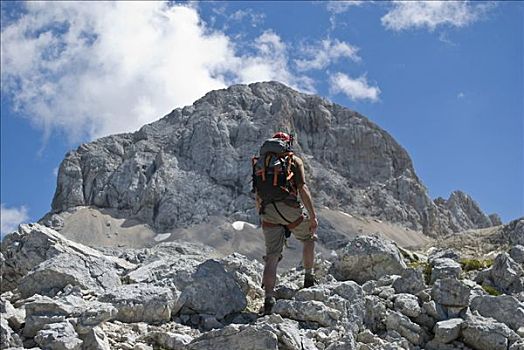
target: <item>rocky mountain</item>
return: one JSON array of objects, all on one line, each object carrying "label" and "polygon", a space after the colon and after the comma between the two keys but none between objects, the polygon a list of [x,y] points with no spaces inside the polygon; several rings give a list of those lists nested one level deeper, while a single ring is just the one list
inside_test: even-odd
[{"label": "rocky mountain", "polygon": [[497,216],[486,216],[467,194],[456,191],[447,200],[439,199],[433,201],[415,172],[410,156],[389,134],[360,114],[317,96],[300,93],[276,81],[247,85],[235,85],[227,89],[210,92],[190,106],[176,109],[162,119],[147,125],[134,133],[109,136],[81,146],[67,154],[60,167],[56,192],[52,204],[53,213],[60,214],[83,205],[111,211],[116,217],[136,220],[151,227],[155,232],[167,232],[207,222],[214,217],[258,223],[251,195],[251,176],[250,159],[257,151],[262,141],[279,129],[296,134],[295,152],[304,159],[316,206],[399,224],[432,237],[473,228],[481,228],[501,224]]}]

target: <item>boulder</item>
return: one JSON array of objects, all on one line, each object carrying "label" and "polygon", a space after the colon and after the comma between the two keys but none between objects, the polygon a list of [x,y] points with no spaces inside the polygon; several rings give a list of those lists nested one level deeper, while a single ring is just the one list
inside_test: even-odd
[{"label": "boulder", "polygon": [[454,318],[447,320],[437,322],[433,330],[435,335],[433,340],[438,343],[445,344],[449,343],[453,341],[459,337],[462,325],[464,321],[459,318]]},{"label": "boulder", "polygon": [[0,296],[0,314],[2,315],[2,319],[5,319],[13,330],[17,331],[21,329],[23,324],[25,321],[26,313],[24,308],[15,308],[7,298]]},{"label": "boulder", "polygon": [[402,293],[404,294],[399,294],[395,296],[394,303],[394,310],[398,311],[404,315],[412,318],[416,318],[421,314],[422,310],[419,304],[417,297],[413,295]]},{"label": "boulder", "polygon": [[331,326],[336,324],[342,317],[342,313],[335,309],[328,307],[324,303],[317,301],[304,301],[282,300],[278,300],[273,308],[273,312],[279,314],[284,317],[300,321],[310,321],[315,322],[323,326]]},{"label": "boulder", "polygon": [[423,274],[420,269],[410,268],[402,270],[401,277],[395,280],[392,285],[396,292],[397,293],[403,293],[416,294],[426,288]]},{"label": "boulder", "polygon": [[524,303],[511,296],[507,295],[495,296],[486,295],[484,296],[478,296],[472,299],[470,306],[470,310],[479,312],[479,314],[485,317],[490,317],[509,326],[511,328],[516,331],[524,325]]},{"label": "boulder", "polygon": [[271,350],[278,350],[278,336],[270,330],[254,326],[242,326],[233,324],[218,330],[210,331],[195,339],[185,348],[189,350],[227,349],[235,349],[258,350],[264,349]]},{"label": "boulder", "polygon": [[467,307],[469,304],[469,300],[471,289],[464,283],[456,279],[452,278],[443,279],[437,280],[434,284],[432,288],[432,298],[438,303],[445,306],[458,307]]},{"label": "boulder", "polygon": [[447,258],[439,258],[431,261],[432,270],[431,277],[431,283],[434,283],[437,279],[450,278],[454,278],[458,279],[462,271],[461,265],[453,259]]},{"label": "boulder", "polygon": [[[39,224],[24,224],[19,227],[18,231],[7,235],[1,243],[1,251],[5,259],[2,269],[2,282],[0,288],[2,292],[14,289],[19,287],[20,280],[36,267],[43,263],[48,267],[51,267],[49,262],[45,262],[61,254],[68,254],[63,256],[66,260],[70,258],[79,263],[93,263],[98,266],[92,271],[97,281],[90,281],[89,285],[104,285],[108,281],[104,281],[106,270],[110,271],[110,279],[114,270],[121,271],[134,268],[134,265],[122,259],[114,257],[105,256],[99,251],[67,239],[57,232]],[[29,279],[27,287],[32,291],[20,291],[27,295],[33,291],[38,289],[36,280],[33,284]],[[66,268],[75,266],[69,266],[67,261],[62,262],[55,259],[53,263],[58,267]],[[41,268],[34,277],[40,281],[46,283]],[[62,281],[58,276],[54,275],[55,280]],[[85,265],[82,272],[87,272]],[[77,265],[75,269],[83,269]]]},{"label": "boulder", "polygon": [[231,272],[227,272],[223,264],[216,260],[210,259],[199,265],[192,277],[192,281],[181,293],[178,304],[182,313],[213,314],[219,320],[232,313],[241,311],[245,309],[247,305],[247,298],[242,289]]},{"label": "boulder", "polygon": [[13,331],[9,325],[7,320],[0,316],[0,349],[5,349],[13,347],[22,347],[22,341],[18,335]]},{"label": "boulder", "polygon": [[83,289],[93,290],[98,293],[102,293],[107,289],[112,289],[121,285],[120,277],[109,261],[103,258],[66,253],[62,253],[42,262],[20,280],[18,288],[23,297],[28,297],[36,294],[54,296],[60,291],[68,285],[77,286]]},{"label": "boulder", "polygon": [[68,322],[60,322],[46,325],[43,329],[39,331],[35,337],[35,342],[44,349],[57,350],[81,350],[83,342],[79,338],[72,325]]},{"label": "boulder", "polygon": [[387,329],[398,332],[401,336],[405,338],[410,342],[415,345],[421,345],[427,341],[428,336],[422,328],[417,324],[413,322],[406,316],[400,313],[395,311],[389,310],[387,314],[386,321],[386,325]]},{"label": "boulder", "polygon": [[168,288],[148,285],[143,283],[135,284],[125,285],[106,293],[99,298],[100,301],[110,303],[118,310],[116,317],[117,320],[128,323],[142,322],[155,323],[166,322],[170,320],[177,301],[177,293]]},{"label": "boulder", "polygon": [[470,315],[463,323],[461,332],[463,342],[474,349],[479,350],[506,350],[513,343],[519,339],[518,335],[512,331],[509,327],[492,319],[479,316]]},{"label": "boulder", "polygon": [[343,248],[338,252],[338,256],[330,269],[330,273],[338,280],[353,280],[361,284],[369,280],[378,279],[383,276],[395,274],[401,274],[406,265],[403,260],[398,249],[395,244],[391,241],[371,236],[358,236],[352,240]]},{"label": "boulder", "polygon": [[506,225],[504,227],[502,232],[503,236],[508,240],[511,245],[524,245],[524,217],[514,220]]},{"label": "boulder", "polygon": [[506,253],[501,253],[496,257],[492,266],[488,269],[483,271],[477,275],[476,281],[481,284],[487,284],[493,286],[499,290],[508,294],[524,292],[524,269],[522,265],[517,263]]},{"label": "boulder", "polygon": [[106,334],[102,329],[98,327],[94,327],[86,335],[83,340],[83,349],[96,350],[111,350],[110,344]]},{"label": "boulder", "polygon": [[524,246],[522,245],[516,245],[512,247],[509,252],[510,257],[517,263],[522,264],[524,264]]}]

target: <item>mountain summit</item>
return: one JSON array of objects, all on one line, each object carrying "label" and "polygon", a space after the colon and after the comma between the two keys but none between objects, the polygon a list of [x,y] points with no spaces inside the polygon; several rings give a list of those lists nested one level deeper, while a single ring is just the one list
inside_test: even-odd
[{"label": "mountain summit", "polygon": [[453,193],[449,200],[432,200],[423,184],[417,176],[408,153],[388,133],[360,114],[315,95],[300,93],[278,82],[264,82],[247,85],[235,85],[225,89],[210,92],[190,106],[176,109],[156,122],[146,125],[136,132],[105,137],[81,146],[76,150],[67,154],[60,167],[57,186],[52,205],[53,212],[59,213],[81,205],[115,210],[119,216],[135,219],[161,232],[207,222],[210,217],[220,216],[256,223],[257,217],[251,195],[251,176],[250,159],[263,141],[279,129],[296,134],[295,150],[304,160],[316,206],[393,222],[433,237],[472,228],[488,227],[498,223],[496,217],[485,215],[469,196],[461,192]]}]

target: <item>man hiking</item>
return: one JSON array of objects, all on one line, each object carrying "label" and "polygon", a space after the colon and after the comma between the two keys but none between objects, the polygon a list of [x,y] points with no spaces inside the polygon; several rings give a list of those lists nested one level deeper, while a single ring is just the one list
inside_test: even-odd
[{"label": "man hiking", "polygon": [[[316,233],[318,223],[312,201],[310,192],[305,182],[303,161],[292,152],[293,137],[283,132],[277,132],[272,138],[265,141],[260,150],[260,157],[253,157],[253,184],[256,202],[256,206],[261,218],[261,223],[265,239],[266,253],[264,257],[265,263],[262,281],[265,291],[264,314],[270,314],[272,308],[275,303],[274,290],[276,282],[277,266],[282,257],[283,246],[290,232],[303,243],[303,265],[305,269],[304,288],[313,286],[315,282],[313,271],[314,257],[314,242],[317,238]],[[307,210],[307,216],[304,212],[300,199]]]}]

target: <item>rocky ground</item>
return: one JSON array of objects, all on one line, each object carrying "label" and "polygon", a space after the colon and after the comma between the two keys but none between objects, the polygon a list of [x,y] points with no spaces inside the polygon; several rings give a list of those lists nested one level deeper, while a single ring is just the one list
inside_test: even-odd
[{"label": "rocky ground", "polygon": [[461,254],[459,249],[430,248],[419,252],[408,251],[382,236],[357,236],[351,239],[328,260],[317,258],[316,271],[320,284],[310,288],[302,289],[302,270],[294,268],[280,274],[277,290],[277,302],[271,316],[257,317],[263,299],[261,285],[262,264],[237,253],[225,256],[211,247],[180,241],[165,242],[149,248],[138,249],[111,247],[96,249],[71,241],[52,229],[38,224],[22,225],[18,231],[5,237],[1,247],[2,272],[1,295],[1,348],[84,349],[284,349],[288,350],[383,349],[450,349],[510,350],[524,349],[524,247],[521,240],[524,236],[524,218],[500,228],[501,239],[506,236],[507,245],[500,247],[499,252],[473,258]]}]

